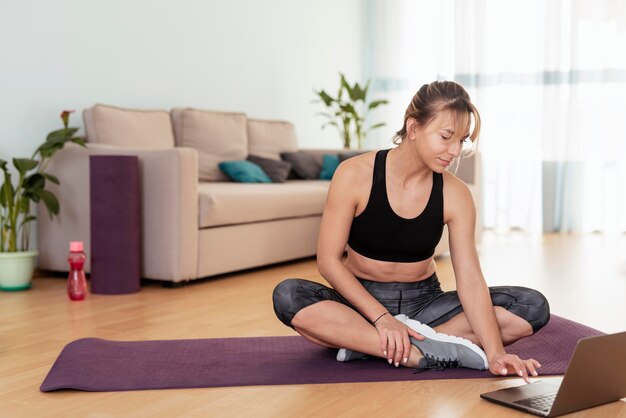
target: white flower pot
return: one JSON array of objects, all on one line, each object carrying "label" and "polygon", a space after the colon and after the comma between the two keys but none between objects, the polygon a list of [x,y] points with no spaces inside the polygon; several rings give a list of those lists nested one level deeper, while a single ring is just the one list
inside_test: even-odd
[{"label": "white flower pot", "polygon": [[26,251],[24,252],[16,252],[0,253],[0,290],[7,291],[16,291],[30,289],[33,275],[36,264],[37,251]]}]

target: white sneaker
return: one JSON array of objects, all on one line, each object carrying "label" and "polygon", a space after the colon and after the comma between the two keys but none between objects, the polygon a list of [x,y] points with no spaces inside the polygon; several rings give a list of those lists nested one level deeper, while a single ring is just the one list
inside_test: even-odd
[{"label": "white sneaker", "polygon": [[398,315],[396,318],[425,337],[424,341],[410,337],[411,343],[419,349],[423,356],[418,365],[419,370],[452,368],[457,367],[463,367],[481,370],[485,370],[489,367],[487,358],[483,350],[475,344],[466,339],[459,337],[437,332],[430,327],[415,320],[409,318],[404,315]]}]

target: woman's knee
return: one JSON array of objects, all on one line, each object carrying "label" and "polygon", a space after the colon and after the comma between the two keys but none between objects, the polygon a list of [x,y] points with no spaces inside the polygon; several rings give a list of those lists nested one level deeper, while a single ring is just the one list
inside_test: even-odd
[{"label": "woman's knee", "polygon": [[292,327],[291,322],[296,312],[294,312],[294,299],[297,292],[297,288],[300,287],[299,279],[286,279],[278,284],[274,289],[272,298],[274,311],[278,319],[286,325]]},{"label": "woman's knee", "polygon": [[530,323],[534,333],[544,327],[550,321],[550,309],[548,300],[542,293],[534,289],[523,287],[514,287],[513,295],[518,302],[512,307],[511,311],[517,314]]},{"label": "woman's knee", "polygon": [[533,333],[537,332],[547,324],[550,319],[550,305],[547,298],[539,291],[534,289],[530,289],[526,287],[522,287],[517,291],[522,294],[518,298],[520,307],[524,309],[527,313],[527,320],[533,329]]},{"label": "woman's knee", "polygon": [[531,288],[531,293],[535,306],[539,306],[538,307],[533,323],[531,323],[534,332],[535,332],[544,327],[549,322],[550,318],[550,310],[549,303],[546,297],[540,292]]},{"label": "woman's knee", "polygon": [[279,320],[289,327],[294,328],[292,322],[295,315],[304,308],[324,299],[325,289],[327,289],[324,285],[304,279],[292,279],[285,279],[275,287],[273,294],[273,304],[275,313]]}]

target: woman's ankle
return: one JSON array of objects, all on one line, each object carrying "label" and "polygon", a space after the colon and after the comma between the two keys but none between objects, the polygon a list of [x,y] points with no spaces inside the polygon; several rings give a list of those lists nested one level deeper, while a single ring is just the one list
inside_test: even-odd
[{"label": "woman's ankle", "polygon": [[413,368],[417,367],[420,359],[423,358],[422,354],[416,346],[411,346],[411,350],[409,358],[407,363],[401,362],[401,366],[402,365],[406,367]]}]

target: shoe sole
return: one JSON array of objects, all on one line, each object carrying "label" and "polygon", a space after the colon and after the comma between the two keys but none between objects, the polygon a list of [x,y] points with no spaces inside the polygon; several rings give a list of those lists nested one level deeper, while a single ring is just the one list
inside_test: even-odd
[{"label": "shoe sole", "polygon": [[339,349],[337,353],[336,360],[339,362],[345,362],[349,361],[366,359],[368,356],[362,353],[357,353],[357,355],[353,355],[356,353],[353,351],[348,349],[342,348],[340,349]]},{"label": "shoe sole", "polygon": [[336,360],[339,362],[343,362],[347,361],[348,358],[350,353],[347,352],[351,350],[349,350],[342,348],[337,352]]},{"label": "shoe sole", "polygon": [[[435,341],[450,343],[458,345],[462,345],[473,351],[475,353],[479,355],[483,361],[485,370],[489,368],[488,361],[483,350],[475,344],[468,340],[460,337],[451,336],[443,333],[439,333],[430,327],[415,320],[407,319],[405,323],[407,326],[419,333],[425,337]],[[420,342],[412,337],[410,338],[411,342],[415,345]]]}]

